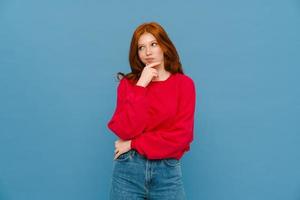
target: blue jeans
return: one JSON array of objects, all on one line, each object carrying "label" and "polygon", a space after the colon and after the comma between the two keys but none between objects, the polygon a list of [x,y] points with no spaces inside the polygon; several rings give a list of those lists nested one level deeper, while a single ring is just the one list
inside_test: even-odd
[{"label": "blue jeans", "polygon": [[137,200],[141,199],[158,200],[184,200],[186,199],[183,185],[180,161],[173,159],[149,160],[134,150],[131,150],[119,156],[113,163],[113,172],[110,189],[110,200]]}]

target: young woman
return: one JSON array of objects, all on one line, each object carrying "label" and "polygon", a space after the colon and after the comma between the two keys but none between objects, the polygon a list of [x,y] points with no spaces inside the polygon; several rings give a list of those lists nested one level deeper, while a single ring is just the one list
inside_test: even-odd
[{"label": "young woman", "polygon": [[108,123],[108,128],[120,138],[115,143],[115,149],[114,164],[110,195],[110,199],[115,200],[124,199],[133,200],[138,199],[177,200],[186,199],[182,179],[181,166],[180,159],[186,151],[188,151],[193,138],[195,103],[195,88],[193,80],[183,73],[179,57],[175,47],[162,27],[157,23],[143,23],[135,30],[131,42],[129,57],[131,72],[127,74],[118,73],[118,77],[122,77],[118,86],[117,93],[117,103],[115,111],[111,119]]}]

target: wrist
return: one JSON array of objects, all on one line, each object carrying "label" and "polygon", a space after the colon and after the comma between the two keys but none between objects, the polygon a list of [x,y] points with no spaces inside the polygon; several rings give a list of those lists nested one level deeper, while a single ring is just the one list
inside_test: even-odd
[{"label": "wrist", "polygon": [[131,141],[130,139],[130,149],[134,149],[135,141],[133,138]]},{"label": "wrist", "polygon": [[132,148],[131,146],[132,140],[127,141],[129,142],[129,150],[133,149]]},{"label": "wrist", "polygon": [[139,78],[136,84],[137,86],[146,87],[148,85],[148,81],[142,78]]},{"label": "wrist", "polygon": [[139,82],[138,81],[136,85],[138,85],[136,86],[146,87],[146,84]]}]

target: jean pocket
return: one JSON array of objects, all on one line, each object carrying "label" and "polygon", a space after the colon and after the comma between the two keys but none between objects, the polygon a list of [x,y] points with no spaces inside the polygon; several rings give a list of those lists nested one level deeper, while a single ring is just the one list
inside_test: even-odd
[{"label": "jean pocket", "polygon": [[163,159],[163,161],[165,164],[166,165],[171,167],[175,167],[179,165],[180,165],[180,161],[176,159],[170,158],[168,159]]},{"label": "jean pocket", "polygon": [[128,160],[131,155],[130,151],[126,152],[120,155],[116,160],[119,161],[123,161],[121,162]]}]

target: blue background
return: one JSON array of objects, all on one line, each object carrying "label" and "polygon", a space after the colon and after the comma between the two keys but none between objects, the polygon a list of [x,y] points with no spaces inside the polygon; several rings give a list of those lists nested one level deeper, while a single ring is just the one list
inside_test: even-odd
[{"label": "blue background", "polygon": [[244,1],[236,0],[218,1],[214,0],[206,1],[137,1],[103,1],[95,0],[75,1],[1,0],[0,6],[0,200],[86,200],[107,199],[111,174],[115,136],[107,129],[106,125],[115,108],[117,82],[114,75],[119,71],[129,72],[128,53],[130,40],[135,27],[144,22],[157,21],[165,28],[178,50],[186,74],[193,78],[197,88],[197,100],[195,120],[195,138],[190,151],[181,159],[187,198],[193,200],[300,200],[300,127],[299,123],[300,107],[300,2],[296,0],[260,0]]}]

